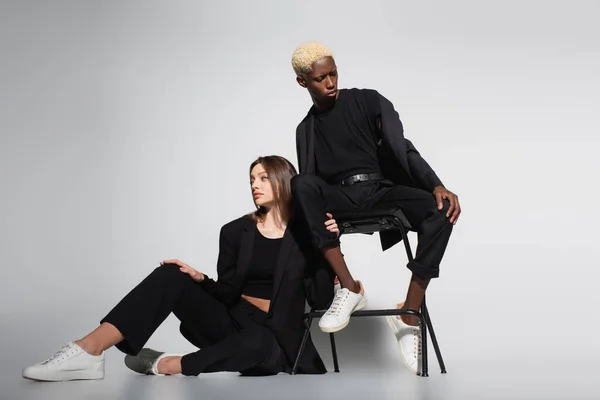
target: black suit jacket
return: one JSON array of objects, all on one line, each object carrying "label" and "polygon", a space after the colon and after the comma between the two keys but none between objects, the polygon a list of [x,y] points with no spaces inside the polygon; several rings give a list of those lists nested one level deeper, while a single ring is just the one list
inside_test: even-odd
[{"label": "black suit jacket", "polygon": [[[271,303],[266,325],[273,333],[285,353],[286,363],[284,371],[290,373],[304,333],[303,316],[307,299],[310,306],[319,309],[327,308],[332,301],[334,293],[333,286],[334,274],[327,266],[321,255],[314,251],[307,240],[311,237],[305,233],[299,225],[291,223],[286,230],[277,260]],[[239,301],[252,256],[256,222],[250,216],[243,216],[223,226],[220,233],[219,252],[217,264],[218,280],[216,281],[207,277],[200,283],[210,294],[230,307]],[[322,360],[309,337],[297,373],[316,374],[327,372]]]},{"label": "black suit jacket", "polygon": [[[379,128],[377,132],[378,142],[378,158],[382,173],[395,184],[419,188],[432,192],[436,186],[443,186],[441,181],[430,166],[421,156],[410,140],[404,138],[402,123],[392,103],[376,91],[369,89],[350,89],[363,99],[366,106],[362,109],[373,110],[375,115],[364,115],[364,118],[372,118],[378,121]],[[314,105],[296,129],[296,148],[300,173],[315,175],[316,171],[314,144],[314,114],[315,110]],[[380,234],[383,251],[391,247],[402,239],[398,232],[388,231]]]}]

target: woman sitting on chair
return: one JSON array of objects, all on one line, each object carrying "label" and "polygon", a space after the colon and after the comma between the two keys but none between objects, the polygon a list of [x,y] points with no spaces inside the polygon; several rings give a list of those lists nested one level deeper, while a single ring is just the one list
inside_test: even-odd
[{"label": "woman sitting on chair", "polygon": [[[224,225],[221,230],[217,265],[218,277],[216,281],[179,260],[166,260],[128,294],[102,319],[98,328],[80,340],[70,342],[49,359],[24,369],[24,378],[45,381],[57,381],[81,379],[102,379],[104,375],[104,351],[114,346],[126,354],[125,363],[130,369],[143,374],[164,375],[181,374],[194,376],[201,373],[232,371],[248,375],[273,375],[282,372],[290,373],[304,333],[303,318],[306,299],[313,308],[327,308],[333,297],[333,275],[318,254],[312,250],[305,228],[292,222],[291,179],[296,173],[292,164],[284,158],[276,156],[259,157],[250,167],[250,180],[256,211]],[[200,350],[182,356],[142,348],[152,334],[172,311],[181,322],[180,333]],[[298,373],[317,374],[326,372],[323,362],[309,338],[298,369]],[[330,231],[340,233],[330,214],[326,226]]]}]

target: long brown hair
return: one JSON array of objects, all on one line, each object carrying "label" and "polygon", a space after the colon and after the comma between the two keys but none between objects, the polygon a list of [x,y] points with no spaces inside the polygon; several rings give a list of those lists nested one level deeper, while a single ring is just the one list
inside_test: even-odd
[{"label": "long brown hair", "polygon": [[[250,165],[250,173],[256,165],[261,164],[267,174],[273,190],[274,201],[280,212],[281,217],[281,221],[275,220],[279,223],[283,222],[287,224],[292,217],[293,212],[293,208],[291,192],[291,180],[293,176],[297,175],[296,169],[288,160],[280,156],[273,155],[269,156],[259,157]],[[256,221],[264,221],[267,211],[264,207],[259,206],[252,216]]]}]

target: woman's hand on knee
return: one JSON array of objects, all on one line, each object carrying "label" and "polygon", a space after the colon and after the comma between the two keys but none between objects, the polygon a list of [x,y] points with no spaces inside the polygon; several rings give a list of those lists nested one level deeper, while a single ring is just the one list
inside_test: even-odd
[{"label": "woman's hand on knee", "polygon": [[175,264],[179,266],[180,271],[184,273],[189,275],[194,282],[199,282],[204,280],[204,275],[193,268],[187,264],[177,259],[171,259],[169,260],[165,260],[160,263],[161,266],[168,264]]}]

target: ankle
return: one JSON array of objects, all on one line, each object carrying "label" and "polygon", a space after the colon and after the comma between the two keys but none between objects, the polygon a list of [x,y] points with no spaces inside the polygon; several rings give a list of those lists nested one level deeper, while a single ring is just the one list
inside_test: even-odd
[{"label": "ankle", "polygon": [[356,288],[356,293],[363,295],[364,295],[364,288],[362,284],[362,282],[357,280],[356,282],[355,280]]},{"label": "ankle", "polygon": [[161,374],[170,375],[181,373],[181,356],[167,356],[159,360],[156,366],[157,371]]},{"label": "ankle", "polygon": [[359,281],[353,281],[346,285],[341,285],[342,288],[346,288],[351,292],[358,294],[362,294],[362,287]]},{"label": "ankle", "polygon": [[345,288],[352,292],[354,292],[356,293],[357,284],[354,280],[350,279],[351,280],[340,280],[340,286],[342,289]]},{"label": "ankle", "polygon": [[80,347],[87,353],[93,356],[99,356],[103,353],[103,349],[102,348],[98,346],[88,342],[83,339],[73,342],[76,344]]},{"label": "ankle", "polygon": [[[419,318],[413,315],[397,315],[396,318],[401,320],[408,325],[415,326],[419,326],[420,322]],[[418,311],[418,309],[416,309],[407,304],[407,302],[397,303],[397,309],[404,310],[409,310]]]},{"label": "ankle", "polygon": [[420,324],[419,318],[416,317],[411,315],[400,315],[402,316],[397,316],[406,324],[412,326],[419,326]]}]

